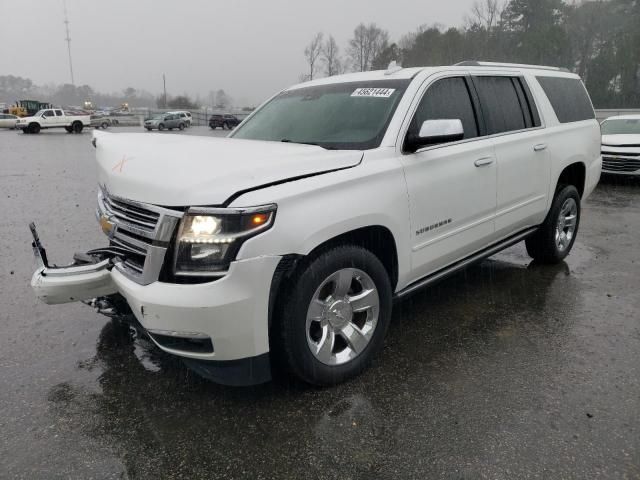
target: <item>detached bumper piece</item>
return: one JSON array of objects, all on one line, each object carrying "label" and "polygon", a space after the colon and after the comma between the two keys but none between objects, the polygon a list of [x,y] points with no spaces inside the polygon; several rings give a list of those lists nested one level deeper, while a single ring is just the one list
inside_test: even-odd
[{"label": "detached bumper piece", "polygon": [[101,255],[80,254],[74,256],[74,262],[64,266],[49,265],[46,250],[42,245],[38,236],[35,225],[31,222],[30,227],[33,237],[32,246],[38,267],[31,280],[31,285],[38,298],[48,304],[59,304],[80,301],[113,294],[118,291],[111,279],[110,270],[113,266],[110,258],[105,258]]}]

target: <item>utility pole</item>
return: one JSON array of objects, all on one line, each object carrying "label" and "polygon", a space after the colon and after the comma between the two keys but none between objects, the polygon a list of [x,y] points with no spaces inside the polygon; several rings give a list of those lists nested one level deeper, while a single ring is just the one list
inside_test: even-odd
[{"label": "utility pole", "polygon": [[164,108],[167,108],[167,101],[166,84],[166,80],[164,72],[163,75],[163,79],[164,97]]},{"label": "utility pole", "polygon": [[75,85],[72,63],[71,48],[70,46],[71,40],[69,30],[69,23],[67,15],[66,0],[63,0],[64,16],[64,21],[66,32],[66,36],[65,41],[67,42],[68,52],[69,65],[71,78],[71,83],[74,87]]}]

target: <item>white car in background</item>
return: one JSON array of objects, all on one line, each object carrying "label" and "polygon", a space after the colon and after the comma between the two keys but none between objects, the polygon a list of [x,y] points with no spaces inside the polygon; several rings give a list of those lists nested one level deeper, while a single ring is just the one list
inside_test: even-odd
[{"label": "white car in background", "polygon": [[6,128],[15,129],[17,125],[17,123],[19,119],[20,118],[15,115],[9,114],[0,114],[0,128]]},{"label": "white car in background", "polygon": [[640,115],[624,115],[620,116],[609,117],[601,123],[602,142],[602,161],[603,159],[602,171],[605,173],[621,175],[640,175]]}]

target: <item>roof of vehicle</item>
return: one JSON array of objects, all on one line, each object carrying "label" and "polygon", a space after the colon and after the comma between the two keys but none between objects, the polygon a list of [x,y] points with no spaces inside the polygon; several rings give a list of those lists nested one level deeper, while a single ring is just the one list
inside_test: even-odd
[{"label": "roof of vehicle", "polygon": [[357,82],[393,79],[413,79],[418,73],[429,71],[436,73],[442,71],[460,71],[464,72],[483,71],[508,71],[522,74],[531,73],[536,75],[557,76],[580,78],[576,75],[562,68],[533,65],[470,61],[452,65],[402,68],[391,66],[386,70],[380,70],[350,73],[317,79],[294,85],[285,90],[292,90],[312,86],[339,83]]}]

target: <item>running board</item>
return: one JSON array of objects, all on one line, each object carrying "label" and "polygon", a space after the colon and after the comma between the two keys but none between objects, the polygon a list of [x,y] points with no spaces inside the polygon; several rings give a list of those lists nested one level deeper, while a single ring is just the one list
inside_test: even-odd
[{"label": "running board", "polygon": [[466,258],[452,264],[411,284],[395,294],[394,300],[399,300],[404,298],[411,294],[444,278],[475,263],[493,255],[504,249],[509,247],[521,241],[536,231],[539,227],[531,227],[519,233],[509,237]]}]

